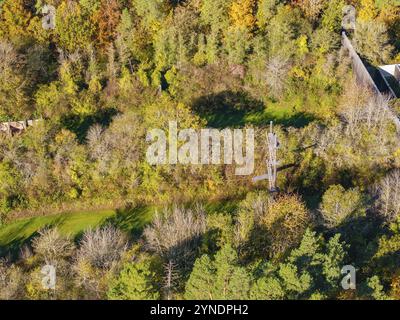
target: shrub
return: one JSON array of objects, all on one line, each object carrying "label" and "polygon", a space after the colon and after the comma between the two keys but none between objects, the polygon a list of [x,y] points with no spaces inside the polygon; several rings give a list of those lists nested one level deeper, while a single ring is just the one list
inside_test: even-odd
[{"label": "shrub", "polygon": [[71,240],[67,237],[62,236],[59,232],[57,228],[47,228],[39,231],[39,236],[33,239],[32,244],[33,249],[36,254],[47,263],[51,264],[55,263],[61,259],[69,258],[73,254],[75,247]]},{"label": "shrub", "polygon": [[77,254],[77,261],[84,261],[90,264],[91,266],[102,269],[110,269],[121,257],[123,253],[127,248],[127,239],[123,232],[110,225],[108,225],[94,230],[89,230],[85,232],[80,243],[80,247]]},{"label": "shrub", "polygon": [[200,242],[202,234],[205,232],[206,226],[205,214],[203,209],[199,208],[195,210],[179,208],[175,208],[170,212],[166,210],[162,215],[157,215],[151,225],[145,229],[144,234],[147,246],[149,249],[158,253],[167,260],[171,260],[180,268],[185,269],[192,264],[195,257],[196,250]]}]

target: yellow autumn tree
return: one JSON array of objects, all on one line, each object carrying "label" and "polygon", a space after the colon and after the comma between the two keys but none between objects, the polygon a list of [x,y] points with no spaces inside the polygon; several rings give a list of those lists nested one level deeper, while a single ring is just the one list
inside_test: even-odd
[{"label": "yellow autumn tree", "polygon": [[361,6],[361,8],[359,12],[358,19],[361,21],[370,21],[374,19],[377,15],[377,9],[375,5],[375,0],[361,0],[360,4]]},{"label": "yellow autumn tree", "polygon": [[297,195],[283,195],[271,201],[271,202],[265,215],[262,216],[261,222],[267,232],[269,240],[269,249],[272,256],[277,257],[283,254],[288,249],[298,245],[307,227],[311,221],[311,217],[305,205]]},{"label": "yellow autumn tree", "polygon": [[318,17],[325,6],[327,1],[323,0],[300,0],[296,2],[297,4],[301,9],[304,13],[306,17],[313,21],[315,21]]},{"label": "yellow autumn tree", "polygon": [[89,12],[82,7],[79,2],[67,1],[69,2],[62,2],[57,8],[56,16],[57,20],[55,32],[57,46],[64,50],[71,52],[87,47],[92,42],[96,29]]},{"label": "yellow autumn tree", "polygon": [[254,11],[256,6],[256,0],[237,0],[232,3],[230,9],[229,14],[231,22],[234,27],[243,27],[249,29],[253,29],[256,23],[256,19],[254,15]]},{"label": "yellow autumn tree", "polygon": [[10,41],[14,44],[20,44],[26,41],[28,34],[27,30],[31,16],[30,12],[25,9],[24,2],[23,0],[7,0],[3,2],[0,13],[0,38],[4,38]]},{"label": "yellow autumn tree", "polygon": [[385,23],[388,27],[393,29],[395,33],[399,34],[400,32],[400,5],[396,5],[395,3],[389,3],[387,4],[381,8],[379,15],[377,18],[378,21]]}]

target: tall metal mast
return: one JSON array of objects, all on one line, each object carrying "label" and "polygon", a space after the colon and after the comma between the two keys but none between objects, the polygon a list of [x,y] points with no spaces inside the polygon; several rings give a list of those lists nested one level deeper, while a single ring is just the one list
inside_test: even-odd
[{"label": "tall metal mast", "polygon": [[276,133],[273,132],[273,123],[271,120],[270,125],[270,130],[267,134],[268,160],[267,158],[267,174],[253,178],[253,182],[255,183],[259,181],[266,180],[268,179],[269,183],[269,192],[275,192],[278,190],[276,185],[277,177],[277,167],[279,163],[277,160],[277,151],[279,147],[279,142]]}]

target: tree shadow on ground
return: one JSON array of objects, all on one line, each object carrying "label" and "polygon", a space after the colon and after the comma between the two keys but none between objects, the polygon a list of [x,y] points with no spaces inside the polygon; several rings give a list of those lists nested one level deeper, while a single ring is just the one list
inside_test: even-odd
[{"label": "tree shadow on ground", "polygon": [[[53,228],[62,224],[66,218],[61,216],[50,223],[43,225],[40,229],[32,231],[27,233],[26,229],[30,228],[30,226],[33,222],[35,218],[31,218],[24,223],[11,230],[8,236],[11,240],[7,243],[0,247],[0,257],[8,256],[11,260],[18,258],[19,253],[21,248],[26,244],[30,244],[35,237],[39,235],[39,231],[48,228]],[[21,236],[21,234],[26,234],[25,236]]]},{"label": "tree shadow on ground", "polygon": [[211,127],[219,128],[243,126],[245,124],[244,119],[246,114],[257,111],[261,111],[264,107],[262,102],[254,99],[247,94],[243,92],[224,91],[217,94],[212,94],[196,99],[192,105],[192,109],[203,118],[207,119],[207,124]]},{"label": "tree shadow on ground", "polygon": [[138,239],[142,234],[144,229],[152,220],[155,213],[155,208],[146,206],[140,206],[136,207],[130,207],[123,209],[118,209],[115,216],[105,220],[104,225],[109,223],[126,232],[130,234],[133,239]]},{"label": "tree shadow on ground", "polygon": [[339,233],[341,234],[341,241],[345,242],[349,245],[348,254],[349,261],[352,263],[357,263],[356,269],[366,267],[370,263],[372,258],[376,253],[378,249],[378,244],[377,240],[382,234],[381,221],[371,214],[359,217],[347,219],[338,226],[330,229],[325,233],[329,237]]},{"label": "tree shadow on ground", "polygon": [[271,121],[286,126],[302,127],[316,119],[312,116],[303,112],[299,112],[277,115],[265,108],[264,103],[252,97],[248,93],[241,91],[237,92],[231,91],[223,91],[219,93],[203,96],[195,100],[192,105],[192,110],[207,121],[207,125],[214,128],[239,127],[249,124],[258,126],[267,124]]},{"label": "tree shadow on ground", "polygon": [[112,121],[113,117],[115,117],[118,113],[117,109],[111,108],[100,110],[94,114],[85,116],[73,115],[67,115],[62,117],[61,122],[62,126],[71,131],[75,133],[80,143],[84,143],[88,131],[91,126],[97,123],[105,127],[108,127]]}]

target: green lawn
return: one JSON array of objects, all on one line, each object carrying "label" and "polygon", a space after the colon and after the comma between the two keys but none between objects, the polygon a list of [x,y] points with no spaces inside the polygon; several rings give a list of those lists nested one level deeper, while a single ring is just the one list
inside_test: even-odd
[{"label": "green lawn", "polygon": [[70,236],[76,240],[86,229],[96,227],[108,222],[112,222],[125,231],[135,236],[140,234],[146,224],[151,222],[155,209],[151,207],[142,207],[124,211],[116,210],[108,210],[67,213],[57,215],[43,216],[19,220],[4,226],[0,227],[0,254],[7,252],[14,252],[20,248],[24,243],[36,236],[38,231],[46,226],[53,227],[57,226],[62,234]]},{"label": "green lawn", "polygon": [[[37,235],[39,230],[46,227],[57,227],[63,235],[67,235],[77,241],[85,230],[103,225],[107,223],[111,223],[127,233],[134,239],[140,237],[145,226],[151,222],[158,208],[151,206],[142,206],[124,210],[108,210],[86,211],[59,214],[55,215],[42,216],[18,220],[4,226],[0,227],[0,256],[9,253],[16,254],[24,243],[28,242]],[[206,213],[219,212],[225,212],[232,213],[235,211],[238,201],[232,200],[228,200],[215,203],[209,203],[205,205]]]}]

